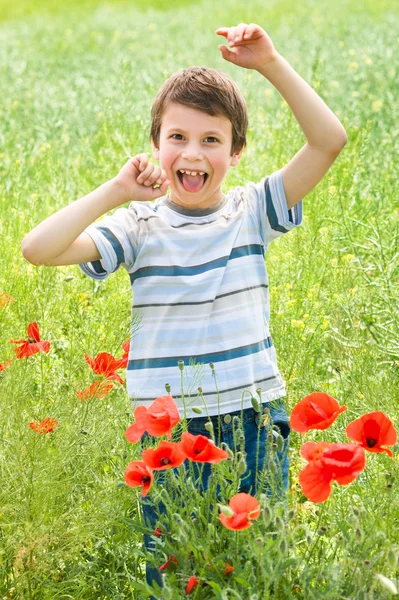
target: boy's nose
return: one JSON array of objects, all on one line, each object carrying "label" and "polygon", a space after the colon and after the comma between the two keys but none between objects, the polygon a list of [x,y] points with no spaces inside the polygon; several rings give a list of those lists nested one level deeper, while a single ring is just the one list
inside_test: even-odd
[{"label": "boy's nose", "polygon": [[204,157],[203,153],[193,150],[191,151],[187,151],[182,153],[182,158],[186,160],[193,161],[198,160],[202,160],[205,158]]}]

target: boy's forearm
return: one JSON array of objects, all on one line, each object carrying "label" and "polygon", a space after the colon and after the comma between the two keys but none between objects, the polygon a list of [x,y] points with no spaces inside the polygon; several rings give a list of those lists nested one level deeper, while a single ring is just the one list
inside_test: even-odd
[{"label": "boy's forearm", "polygon": [[289,64],[279,53],[275,60],[270,61],[258,71],[271,82],[284,98],[291,109],[306,137],[309,144],[315,147],[334,150],[341,149],[348,139],[344,128],[338,119],[319,96]]},{"label": "boy's forearm", "polygon": [[113,178],[80,199],[63,208],[43,221],[24,237],[22,244],[23,255],[31,260],[36,260],[44,264],[46,260],[58,257],[69,248],[84,230],[88,226],[102,215],[127,201],[120,188]]}]

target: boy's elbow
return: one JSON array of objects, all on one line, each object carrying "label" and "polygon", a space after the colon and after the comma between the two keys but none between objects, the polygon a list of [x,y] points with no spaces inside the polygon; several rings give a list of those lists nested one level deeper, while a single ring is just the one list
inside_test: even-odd
[{"label": "boy's elbow", "polygon": [[22,242],[21,248],[23,257],[30,263],[35,266],[40,266],[40,263],[37,261],[32,252],[31,249],[26,241],[25,237]]}]

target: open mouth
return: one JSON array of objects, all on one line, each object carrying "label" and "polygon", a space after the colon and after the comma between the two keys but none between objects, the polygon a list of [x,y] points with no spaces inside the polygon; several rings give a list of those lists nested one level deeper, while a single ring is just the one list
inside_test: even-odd
[{"label": "open mouth", "polygon": [[182,186],[187,192],[194,193],[200,191],[205,184],[208,178],[208,174],[193,176],[181,173],[178,169],[177,175]]}]

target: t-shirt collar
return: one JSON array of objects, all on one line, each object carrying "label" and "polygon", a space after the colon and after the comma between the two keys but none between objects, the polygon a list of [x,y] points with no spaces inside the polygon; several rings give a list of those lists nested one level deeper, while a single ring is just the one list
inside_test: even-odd
[{"label": "t-shirt collar", "polygon": [[198,217],[207,216],[217,212],[224,207],[228,200],[227,195],[224,195],[221,200],[217,203],[205,209],[190,209],[177,204],[170,200],[169,196],[166,196],[164,203],[167,207],[176,212],[180,214],[189,216],[194,217]]}]

